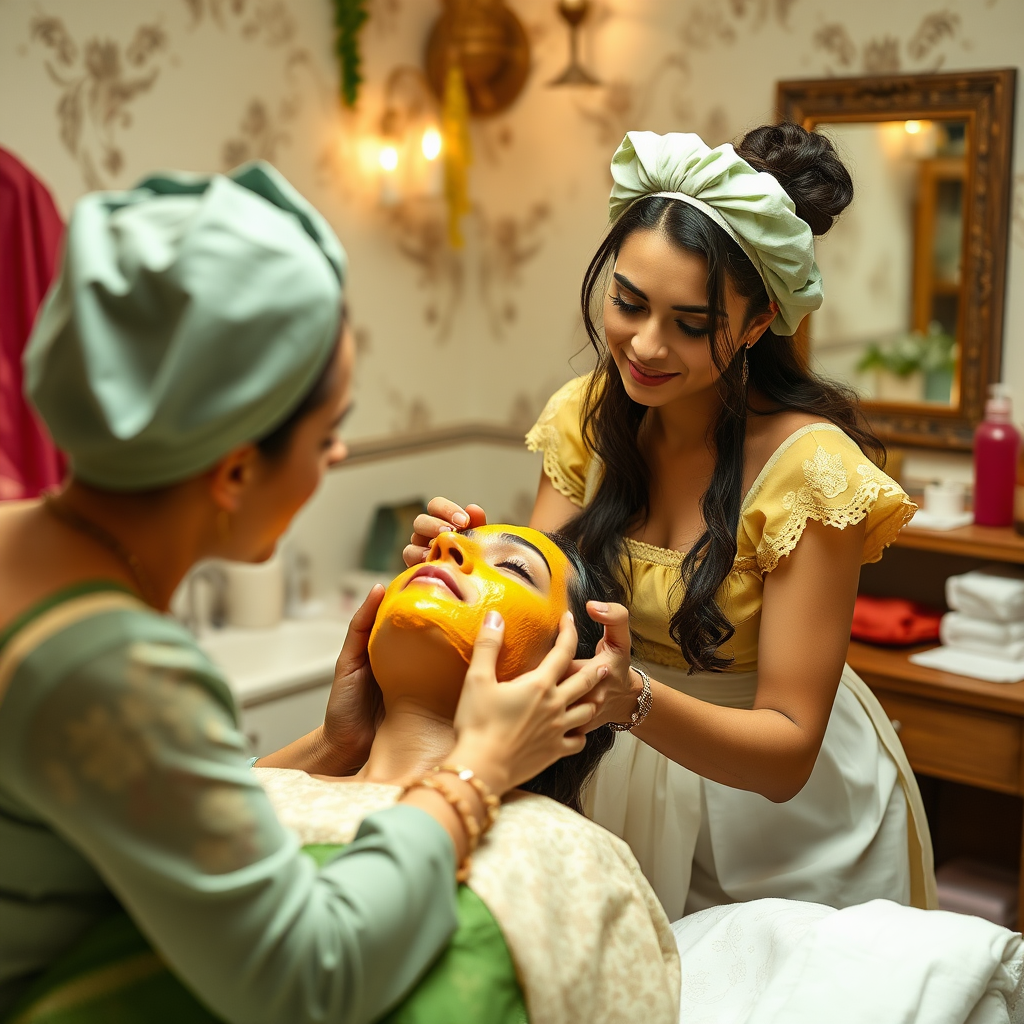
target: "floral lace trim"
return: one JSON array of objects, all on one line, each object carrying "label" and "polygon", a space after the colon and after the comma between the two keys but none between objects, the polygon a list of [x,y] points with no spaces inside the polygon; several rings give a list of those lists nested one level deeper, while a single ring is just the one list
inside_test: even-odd
[{"label": "floral lace trim", "polygon": [[[671,549],[667,549],[638,540],[627,537],[624,542],[631,557],[647,563],[676,569],[680,567],[686,553]],[[731,573],[739,573],[760,570],[756,558],[748,556],[736,556]]]},{"label": "floral lace trim", "polygon": [[571,385],[577,382],[570,382],[553,395],[548,401],[536,423],[527,434],[525,440],[528,450],[543,453],[543,471],[557,491],[580,507],[584,504],[585,489],[583,482],[572,478],[564,472],[559,457],[561,442],[561,435],[553,420],[571,395]]},{"label": "floral lace trim", "polygon": [[804,463],[807,484],[783,496],[783,507],[789,511],[789,516],[782,530],[774,536],[764,535],[757,549],[757,561],[762,573],[775,570],[782,558],[791,553],[802,536],[807,523],[811,519],[841,530],[859,523],[873,510],[880,497],[900,499],[892,514],[884,519],[884,535],[872,537],[865,543],[864,562],[875,561],[911,519],[917,507],[894,481],[880,473],[873,465],[861,464],[856,469],[862,480],[848,503],[838,507],[826,506],[822,500],[832,488],[820,486],[833,468],[830,464],[816,465],[813,459]]}]

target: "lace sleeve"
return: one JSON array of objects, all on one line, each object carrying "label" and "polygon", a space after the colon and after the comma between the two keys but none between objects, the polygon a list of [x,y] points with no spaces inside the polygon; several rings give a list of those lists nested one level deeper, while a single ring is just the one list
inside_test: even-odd
[{"label": "lace sleeve", "polygon": [[591,457],[583,442],[580,420],[584,393],[589,377],[575,379],[567,383],[550,398],[537,421],[526,436],[526,445],[531,452],[543,451],[543,471],[557,491],[578,506],[583,507],[586,488],[587,468]]},{"label": "lace sleeve", "polygon": [[447,834],[430,816],[404,805],[371,817],[344,854],[319,869],[299,848],[297,837],[282,826],[248,764],[246,745],[222,680],[198,650],[186,644],[145,639],[145,616],[139,616],[132,636],[98,654],[63,659],[76,667],[54,671],[52,680],[15,680],[1,710],[19,743],[3,753],[4,775],[19,799],[92,864],[172,970],[219,1016],[229,1022],[375,1021],[411,987],[448,940],[456,925],[453,852]]},{"label": "lace sleeve", "polygon": [[917,508],[898,484],[870,462],[855,443],[837,427],[815,424],[796,432],[772,457],[748,495],[741,516],[741,526],[756,554],[757,565],[763,573],[772,571],[797,545],[810,519],[840,530],[867,519],[863,563],[878,561],[887,547],[910,520]]}]

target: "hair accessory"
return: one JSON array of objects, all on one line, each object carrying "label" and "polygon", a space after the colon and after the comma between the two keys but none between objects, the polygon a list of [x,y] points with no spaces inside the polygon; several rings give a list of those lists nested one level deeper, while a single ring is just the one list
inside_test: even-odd
[{"label": "hair accessory", "polygon": [[471,785],[477,793],[485,809],[486,815],[486,820],[480,833],[481,838],[492,828],[497,819],[500,808],[500,799],[494,794],[483,780],[478,777],[472,769],[464,766],[447,763],[434,767],[433,773],[450,773],[455,775],[462,781]]},{"label": "hair accessory", "polygon": [[320,214],[269,164],[257,162],[223,175],[202,176],[170,172],[143,180],[133,190],[93,192],[77,201],[68,224],[61,268],[37,321],[24,356],[26,390],[58,447],[68,453],[75,477],[93,486],[116,491],[139,491],[175,483],[208,469],[235,446],[260,439],[287,418],[323,371],[338,343],[346,259],[338,238]]},{"label": "hair accessory", "polygon": [[642,668],[631,664],[630,668],[640,676],[643,684],[641,693],[638,698],[637,710],[633,712],[629,721],[624,723],[608,723],[611,729],[618,732],[631,731],[645,720],[651,709],[653,701],[649,675]]},{"label": "hair accessory", "polygon": [[748,256],[764,282],[770,300],[777,303],[779,312],[770,329],[777,335],[792,336],[805,315],[820,307],[823,298],[821,275],[815,262],[812,228],[796,214],[793,201],[773,175],[755,170],[728,143],[711,150],[696,134],[681,133],[628,132],[612,159],[611,170],[614,182],[609,201],[610,219],[617,220],[635,201],[652,195],[679,200],[701,211],[727,233]]}]

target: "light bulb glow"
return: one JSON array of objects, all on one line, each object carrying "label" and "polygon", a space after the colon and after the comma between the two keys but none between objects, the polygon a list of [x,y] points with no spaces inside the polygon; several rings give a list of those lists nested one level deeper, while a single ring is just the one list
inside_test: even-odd
[{"label": "light bulb glow", "polygon": [[378,157],[380,167],[387,172],[392,172],[398,167],[399,158],[397,148],[391,145],[385,145],[380,150]]},{"label": "light bulb glow", "polygon": [[433,161],[440,155],[442,147],[442,138],[440,133],[436,128],[430,127],[425,130],[422,137],[421,146],[422,152],[425,158],[429,161]]},{"label": "light bulb glow", "polygon": [[904,129],[907,134],[916,135],[922,131],[922,123],[918,120],[907,120],[904,124]]}]

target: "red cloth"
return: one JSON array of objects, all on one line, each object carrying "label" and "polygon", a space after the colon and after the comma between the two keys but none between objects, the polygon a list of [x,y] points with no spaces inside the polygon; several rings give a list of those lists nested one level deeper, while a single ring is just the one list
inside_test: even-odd
[{"label": "red cloth", "polygon": [[854,640],[889,646],[904,646],[939,640],[939,628],[943,612],[915,602],[899,598],[888,598],[858,595],[855,605],[851,635]]},{"label": "red cloth", "polygon": [[0,500],[33,497],[62,480],[66,463],[25,398],[22,389],[22,355],[40,305],[53,278],[58,261],[64,225],[48,190],[14,155],[0,147]]}]

